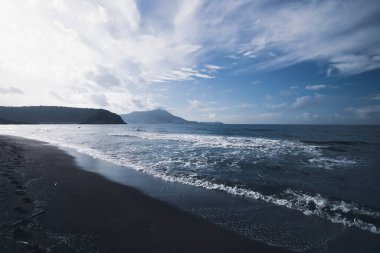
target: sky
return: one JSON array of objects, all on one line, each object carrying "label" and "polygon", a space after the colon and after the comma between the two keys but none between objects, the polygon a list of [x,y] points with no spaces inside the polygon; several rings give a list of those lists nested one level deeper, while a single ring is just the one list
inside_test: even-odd
[{"label": "sky", "polygon": [[81,0],[1,0],[0,5],[0,106],[58,105],[62,106],[104,108],[119,114],[161,108],[189,120],[206,121],[220,121],[228,123],[277,124],[380,124],[380,0],[370,0],[173,0]]}]

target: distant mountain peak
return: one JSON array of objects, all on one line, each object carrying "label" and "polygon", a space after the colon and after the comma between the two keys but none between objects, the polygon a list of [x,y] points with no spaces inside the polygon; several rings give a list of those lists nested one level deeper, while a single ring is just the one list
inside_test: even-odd
[{"label": "distant mountain peak", "polygon": [[170,113],[164,109],[159,108],[154,110],[146,111],[138,111],[132,112],[128,114],[124,114],[120,115],[127,123],[138,124],[165,124],[169,123],[174,124],[183,124],[194,123],[196,122],[188,121],[180,117],[174,115]]}]

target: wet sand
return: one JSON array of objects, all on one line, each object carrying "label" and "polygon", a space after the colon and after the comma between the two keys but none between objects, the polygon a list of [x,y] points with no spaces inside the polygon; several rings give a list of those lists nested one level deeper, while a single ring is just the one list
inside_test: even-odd
[{"label": "wet sand", "polygon": [[286,250],[266,245],[260,242],[249,240],[231,232],[226,231],[199,218],[190,215],[170,205],[147,196],[135,189],[112,182],[99,175],[79,169],[74,158],[55,147],[41,142],[8,136],[0,136],[0,252],[287,252]]}]

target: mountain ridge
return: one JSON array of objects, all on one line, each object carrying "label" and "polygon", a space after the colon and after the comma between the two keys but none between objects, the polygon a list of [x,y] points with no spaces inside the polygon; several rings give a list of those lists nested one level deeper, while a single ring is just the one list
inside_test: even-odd
[{"label": "mountain ridge", "polygon": [[82,108],[69,107],[51,106],[33,106],[11,107],[0,106],[0,119],[2,119],[3,124],[15,123],[22,124],[125,124],[122,118],[116,114],[104,109]]},{"label": "mountain ridge", "polygon": [[136,124],[140,123],[143,124],[189,124],[196,123],[198,122],[190,121],[186,120],[180,117],[174,115],[165,110],[161,109],[154,109],[156,110],[144,111],[136,111],[126,114],[121,114],[122,119],[129,123]]}]

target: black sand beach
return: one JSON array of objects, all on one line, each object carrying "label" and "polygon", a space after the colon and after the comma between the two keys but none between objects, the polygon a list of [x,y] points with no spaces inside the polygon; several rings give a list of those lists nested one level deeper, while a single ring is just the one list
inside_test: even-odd
[{"label": "black sand beach", "polygon": [[112,182],[96,174],[80,170],[75,163],[75,159],[59,149],[41,142],[0,135],[0,252],[285,252],[285,250],[265,245],[259,242],[249,240],[210,224],[203,220],[185,213],[174,207],[149,197],[135,189]]}]

